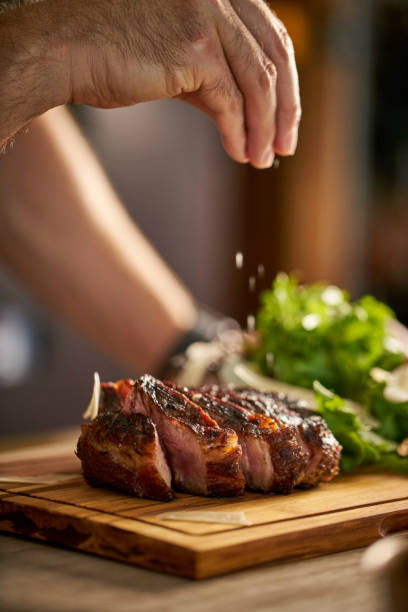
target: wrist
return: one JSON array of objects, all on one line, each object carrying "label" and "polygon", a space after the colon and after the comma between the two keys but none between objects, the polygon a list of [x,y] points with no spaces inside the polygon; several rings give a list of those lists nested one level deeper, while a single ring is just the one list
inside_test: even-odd
[{"label": "wrist", "polygon": [[[241,339],[241,330],[238,323],[233,319],[222,315],[206,306],[201,305],[196,312],[194,319],[190,327],[181,333],[168,351],[165,357],[156,372],[160,378],[167,379],[172,379],[183,370],[187,360],[186,355],[187,349],[192,345],[198,343],[214,343],[214,350],[209,350],[208,354],[218,352],[222,353],[222,345],[227,346],[228,340],[231,344],[233,334],[236,341],[237,333]],[[219,345],[219,349],[215,349],[215,345]]]}]

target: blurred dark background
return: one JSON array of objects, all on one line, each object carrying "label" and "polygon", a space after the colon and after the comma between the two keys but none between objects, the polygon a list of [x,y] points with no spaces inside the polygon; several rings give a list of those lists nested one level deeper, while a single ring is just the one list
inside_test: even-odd
[{"label": "blurred dark background", "polygon": [[[355,299],[367,291],[388,302],[402,322],[408,323],[408,89],[406,73],[408,62],[408,6],[405,0],[355,2],[351,0],[270,2],[286,25],[294,41],[301,81],[303,115],[297,156],[280,160],[279,166],[263,172],[232,163],[223,152],[216,129],[204,115],[178,102],[156,102],[122,110],[106,111],[79,107],[73,111],[133,218],[198,299],[245,324],[247,315],[256,312],[259,294],[279,270],[297,271],[303,281],[325,280],[347,288]],[[78,423],[89,397],[94,369],[106,380],[135,375],[93,347],[35,303],[4,266],[0,268],[0,426],[2,434],[36,431]],[[235,252],[244,253],[244,268],[235,268]],[[258,276],[255,291],[249,291],[249,276]],[[255,274],[260,263],[266,268],[263,279]]]}]

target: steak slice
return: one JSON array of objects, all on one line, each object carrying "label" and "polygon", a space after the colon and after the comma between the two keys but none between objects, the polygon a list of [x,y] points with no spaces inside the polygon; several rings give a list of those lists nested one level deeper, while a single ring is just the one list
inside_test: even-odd
[{"label": "steak slice", "polygon": [[304,466],[305,456],[298,442],[294,428],[248,409],[236,402],[233,397],[227,397],[219,387],[213,386],[195,390],[184,388],[179,388],[187,397],[191,398],[203,408],[220,426],[231,428],[236,432],[243,451],[242,466],[248,488],[264,492],[276,492],[289,493],[293,488]]},{"label": "steak slice", "polygon": [[155,424],[172,473],[174,485],[183,491],[208,496],[230,496],[242,494],[245,486],[245,479],[240,465],[242,453],[236,433],[230,428],[222,428],[191,399],[169,386],[148,375],[144,375],[137,380],[134,387],[134,401],[131,409],[148,416]]},{"label": "steak slice", "polygon": [[296,486],[307,487],[313,486],[321,482],[327,482],[333,479],[339,472],[339,466],[341,447],[320,415],[306,408],[304,402],[289,398],[281,393],[265,393],[250,389],[240,389],[232,391],[223,391],[223,396],[229,398],[257,414],[265,415],[274,420],[291,426],[296,430],[298,442],[302,449],[306,460],[296,482]]},{"label": "steak slice", "polygon": [[[82,425],[77,447],[77,455],[81,459],[84,478],[92,486],[109,485],[132,495],[165,501],[173,499],[173,493],[171,487],[171,474],[162,451],[154,424],[146,415],[134,413],[127,414],[117,408],[119,402],[115,402],[115,408],[104,407],[102,411],[93,421]],[[109,405],[114,396],[109,392]]]},{"label": "steak slice", "polygon": [[127,379],[125,379],[114,382],[100,383],[100,397],[98,411],[98,415],[105,411],[120,410],[124,412],[128,412],[128,405],[131,398],[131,392],[133,389],[134,381]]},{"label": "steak slice", "polygon": [[323,418],[319,415],[310,410],[300,407],[293,407],[294,411],[302,418],[302,434],[311,454],[303,477],[299,485],[306,488],[314,486],[320,482],[328,482],[334,478],[340,471],[340,460],[342,448],[326,424]]}]

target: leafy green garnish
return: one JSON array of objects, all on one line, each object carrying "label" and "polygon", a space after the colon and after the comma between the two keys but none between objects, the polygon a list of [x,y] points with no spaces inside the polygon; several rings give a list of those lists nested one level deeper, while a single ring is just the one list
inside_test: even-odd
[{"label": "leafy green garnish", "polygon": [[395,453],[382,454],[376,466],[395,472],[405,475],[408,475],[408,461],[407,457],[402,457]]},{"label": "leafy green garnish", "polygon": [[315,381],[314,388],[316,394],[317,410],[343,448],[341,459],[341,470],[350,471],[358,467],[366,465],[374,465],[408,475],[408,457],[400,457],[396,451],[397,447],[396,442],[384,438],[367,426],[364,426],[357,414],[346,403],[342,398],[328,390],[319,383]]},{"label": "leafy green garnish", "polygon": [[[389,336],[388,323],[395,316],[388,307],[371,296],[366,296],[351,304],[348,294],[336,287],[318,283],[307,286],[299,285],[295,275],[278,274],[271,289],[261,294],[261,307],[256,321],[261,343],[252,357],[265,373],[290,384],[310,388],[315,384],[318,409],[335,436],[343,446],[341,469],[348,471],[362,465],[373,465],[408,474],[408,458],[399,456],[396,445],[408,437],[408,402],[392,402],[384,395],[385,383],[369,376],[374,367],[389,372],[403,363],[403,355]],[[353,399],[363,404],[363,413],[356,412],[342,397]],[[324,388],[333,389],[336,395]]]},{"label": "leafy green garnish", "polygon": [[261,295],[261,305],[256,324],[260,335],[260,345],[254,357],[264,372],[282,381],[301,386],[311,388],[315,379],[327,387],[333,389],[342,396],[360,400],[365,398],[370,382],[370,370],[374,367],[390,370],[402,364],[402,354],[394,351],[387,347],[388,334],[386,326],[393,313],[388,307],[369,295],[352,304],[347,293],[335,287],[319,283],[301,287],[294,276],[278,274],[271,289]]},{"label": "leafy green garnish", "polygon": [[384,391],[386,386],[386,382],[378,382],[371,380],[366,396],[366,404],[371,414],[377,419],[379,426],[376,430],[380,435],[393,440],[400,441],[408,437],[408,402],[391,402],[384,397]]}]

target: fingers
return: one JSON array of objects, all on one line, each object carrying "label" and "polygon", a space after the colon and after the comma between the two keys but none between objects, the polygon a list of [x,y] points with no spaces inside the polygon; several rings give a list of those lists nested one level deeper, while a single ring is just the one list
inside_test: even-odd
[{"label": "fingers", "polygon": [[246,138],[243,107],[242,100],[238,91],[236,103],[232,98],[228,104],[222,92],[224,88],[215,82],[214,86],[204,87],[197,92],[188,96],[179,96],[185,101],[208,115],[216,124],[221,136],[223,146],[225,150],[231,158],[240,163],[248,163],[248,158],[246,152]]},{"label": "fingers", "polygon": [[274,158],[273,143],[275,139],[276,87],[276,68],[263,52],[261,48],[252,35],[244,26],[233,10],[222,12],[217,23],[221,42],[228,64],[244,100],[245,117],[247,136],[247,156],[252,165],[258,168],[266,168],[272,165]]},{"label": "fingers", "polygon": [[188,91],[177,97],[194,106],[204,112],[214,120],[220,133],[224,148],[229,155],[236,161],[242,163],[248,163],[243,98],[233,78],[227,63],[224,58],[223,51],[219,44],[213,42],[214,53],[206,53],[206,60],[204,64],[200,62],[200,68],[197,77],[198,83],[190,86]]},{"label": "fingers", "polygon": [[269,59],[277,69],[277,94],[276,133],[273,146],[275,152],[282,155],[292,155],[296,149],[301,111],[298,77],[292,42],[282,22],[273,14],[262,0],[231,0],[232,5],[242,21],[252,34]]},{"label": "fingers", "polygon": [[216,26],[193,42],[189,50],[188,85],[180,87],[181,98],[204,111],[214,119],[219,129],[226,151],[237,161],[250,161],[255,167],[262,168],[270,167],[273,163],[275,152],[285,155],[293,154],[296,148],[300,109],[298,80],[292,44],[285,28],[261,0],[218,0],[206,5],[207,19]]}]

